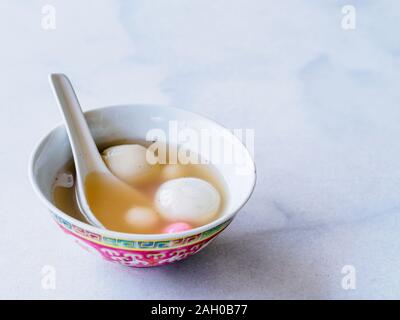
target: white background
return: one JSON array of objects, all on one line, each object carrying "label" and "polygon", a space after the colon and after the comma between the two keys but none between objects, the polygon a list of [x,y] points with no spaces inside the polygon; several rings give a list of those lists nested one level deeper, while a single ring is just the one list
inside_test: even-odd
[{"label": "white background", "polygon": [[[19,1],[3,0],[0,5],[0,134],[2,141],[0,152],[0,241],[0,298],[124,298],[128,299],[237,298],[400,298],[400,178],[400,89],[400,74],[399,5],[397,1],[265,1],[214,0],[210,1],[108,1]],[[208,116],[231,128],[256,129],[255,158],[258,170],[258,183],[253,197],[230,227],[212,244],[199,254],[183,262],[156,269],[130,269],[104,262],[80,249],[61,233],[33,192],[27,176],[28,159],[36,142],[61,120],[47,81],[49,72],[63,72],[70,76],[85,109],[120,103],[153,103],[182,107]],[[342,6],[352,4],[356,10],[356,29],[347,31],[342,28]],[[56,290],[46,290],[41,287],[42,269],[47,264],[56,269]],[[56,30],[42,29],[42,7],[51,4],[56,10]],[[356,271],[356,290],[344,290],[341,284],[344,265],[353,265]]]}]

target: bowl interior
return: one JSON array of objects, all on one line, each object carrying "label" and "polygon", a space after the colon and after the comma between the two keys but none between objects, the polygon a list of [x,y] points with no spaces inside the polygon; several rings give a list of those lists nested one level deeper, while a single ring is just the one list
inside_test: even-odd
[{"label": "bowl interior", "polygon": [[[227,199],[225,209],[221,218],[229,218],[246,202],[253,189],[255,181],[255,171],[254,164],[249,153],[242,143],[227,130],[213,121],[193,113],[180,109],[162,106],[136,105],[125,105],[96,109],[86,113],[86,118],[92,133],[97,144],[107,144],[120,139],[139,140],[146,140],[149,131],[156,129],[167,134],[166,139],[171,144],[179,143],[189,149],[199,153],[202,157],[212,161],[214,165],[224,178],[227,190]],[[66,131],[62,124],[51,131],[40,143],[34,152],[31,165],[31,174],[33,181],[41,195],[54,205],[52,194],[52,187],[56,176],[61,167],[72,157],[71,150]],[[191,142],[186,144],[177,136],[171,134],[171,124],[181,130],[188,127],[193,132],[212,132],[212,148],[206,148],[200,144]],[[224,159],[224,153],[228,149],[231,154]]]}]

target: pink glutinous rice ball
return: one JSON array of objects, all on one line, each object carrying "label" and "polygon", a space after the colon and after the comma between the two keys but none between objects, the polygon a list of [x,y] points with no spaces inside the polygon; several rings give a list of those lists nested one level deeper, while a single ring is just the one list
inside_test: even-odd
[{"label": "pink glutinous rice ball", "polygon": [[163,229],[163,233],[174,233],[186,231],[192,229],[192,226],[187,223],[183,222],[178,222],[170,224]]}]

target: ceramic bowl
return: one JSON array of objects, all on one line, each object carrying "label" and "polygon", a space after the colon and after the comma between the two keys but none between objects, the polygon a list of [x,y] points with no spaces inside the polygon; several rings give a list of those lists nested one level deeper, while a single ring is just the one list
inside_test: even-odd
[{"label": "ceramic bowl", "polygon": [[[120,105],[96,109],[85,113],[91,131],[97,144],[104,144],[123,139],[134,140],[145,140],[150,130],[157,129],[167,133],[166,140],[170,143],[180,143],[180,139],[168,134],[171,130],[171,123],[176,125],[178,129],[187,128],[195,132],[205,130],[212,133],[212,141],[220,141],[233,150],[233,153],[240,156],[240,161],[211,160],[225,180],[228,196],[223,214],[216,220],[206,225],[180,233],[168,234],[134,234],[122,233],[101,229],[71,217],[57,208],[54,203],[52,193],[55,179],[60,169],[72,156],[67,134],[64,126],[60,125],[51,131],[39,142],[32,155],[29,169],[32,186],[45,207],[50,210],[51,215],[63,232],[84,248],[107,260],[127,266],[138,267],[147,267],[158,266],[181,260],[200,251],[225,229],[231,222],[239,210],[249,198],[254,188],[256,177],[254,163],[249,152],[241,142],[228,130],[211,120],[197,114],[180,109],[170,107],[149,105]],[[189,145],[185,147],[197,152],[206,157],[200,150],[196,150],[196,146]]]}]

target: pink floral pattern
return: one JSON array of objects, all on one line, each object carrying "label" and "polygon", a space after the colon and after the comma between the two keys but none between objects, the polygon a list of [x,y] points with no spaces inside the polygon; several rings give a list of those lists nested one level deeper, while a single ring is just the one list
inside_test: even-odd
[{"label": "pink floral pattern", "polygon": [[[202,249],[229,224],[230,220],[228,223],[224,223],[221,227],[212,229],[216,232],[211,233],[208,237],[193,244],[186,244],[189,242],[181,242],[187,245],[182,245],[178,247],[169,247],[162,249],[155,249],[153,248],[148,250],[116,247],[97,242],[98,239],[83,237],[82,235],[75,232],[76,230],[72,228],[71,230],[67,228],[62,224],[57,221],[62,230],[69,235],[73,236],[76,243],[86,250],[99,255],[104,259],[108,261],[131,267],[147,267],[160,266],[182,260],[196,253]],[[200,239],[200,237],[195,237],[195,239]],[[173,242],[177,240],[172,240]]]}]

